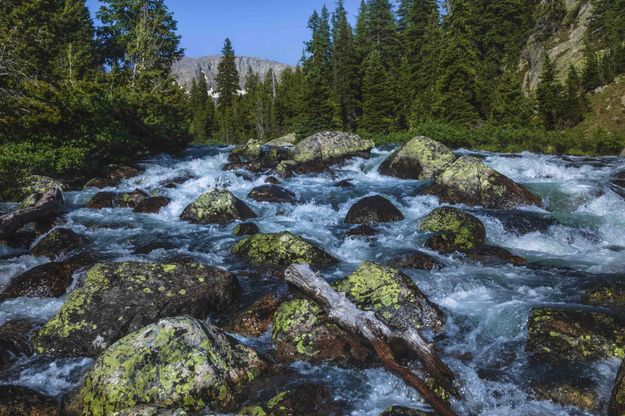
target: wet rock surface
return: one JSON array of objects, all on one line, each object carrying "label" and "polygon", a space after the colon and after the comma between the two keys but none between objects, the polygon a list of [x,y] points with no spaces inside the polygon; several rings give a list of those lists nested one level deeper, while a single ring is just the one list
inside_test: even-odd
[{"label": "wet rock surface", "polygon": [[246,222],[246,223],[237,224],[234,229],[233,231],[233,235],[236,236],[245,236],[252,235],[260,233],[260,228],[254,223],[250,222]]},{"label": "wet rock surface", "polygon": [[329,131],[317,133],[298,142],[291,151],[291,156],[294,161],[298,163],[303,163],[316,161],[331,162],[347,157],[361,155],[367,153],[374,147],[374,143],[370,140],[365,140],[354,134],[341,132]]},{"label": "wet rock surface", "polygon": [[180,217],[183,220],[194,223],[207,224],[226,224],[238,220],[245,220],[257,217],[257,214],[242,201],[235,196],[231,192],[224,190],[213,190],[204,194],[185,208]]},{"label": "wet rock surface", "polygon": [[160,196],[153,197],[149,197],[145,199],[140,202],[134,207],[133,212],[140,213],[159,213],[160,209],[168,205],[171,201],[171,199],[166,197]]},{"label": "wet rock surface", "polygon": [[16,361],[20,358],[30,356],[34,353],[34,349],[30,340],[30,336],[36,325],[33,321],[26,319],[17,319],[4,323],[0,328],[0,372],[6,370]]},{"label": "wet rock surface", "polygon": [[402,179],[433,179],[444,171],[456,158],[453,152],[445,146],[438,142],[423,136],[419,136],[410,141],[389,156],[379,167],[379,172],[384,175],[396,177]]},{"label": "wet rock surface", "polygon": [[0,415],[5,416],[61,416],[61,407],[59,402],[53,398],[26,387],[18,386],[4,385],[0,387]]},{"label": "wet rock surface", "polygon": [[432,256],[419,251],[412,251],[395,257],[389,260],[386,265],[396,269],[403,269],[401,268],[414,269],[429,270],[438,269],[444,267],[443,263]]},{"label": "wet rock surface", "polygon": [[280,305],[281,299],[276,297],[272,294],[268,294],[255,301],[249,307],[233,316],[225,326],[228,331],[233,332],[250,337],[258,337],[267,331],[272,322],[274,314]]},{"label": "wet rock surface", "polygon": [[297,199],[295,194],[280,186],[276,185],[263,185],[252,189],[248,195],[249,198],[260,202],[289,203],[296,203]]},{"label": "wet rock surface", "polygon": [[90,200],[85,204],[85,208],[92,209],[115,208],[134,208],[144,200],[150,197],[149,195],[143,191],[138,189],[131,192],[123,192],[119,193],[115,192],[99,192]]},{"label": "wet rock surface", "polygon": [[246,416],[256,416],[260,415],[271,416],[293,416],[316,415],[338,416],[344,414],[345,410],[341,404],[334,401],[330,389],[322,385],[305,383],[307,384],[301,384],[290,389],[280,392],[264,403],[247,407],[240,411],[237,415]]},{"label": "wet rock surface", "polygon": [[32,247],[31,252],[33,255],[40,256],[44,256],[52,258],[58,258],[63,256],[73,250],[88,243],[88,239],[67,228],[56,228],[44,236]]},{"label": "wet rock surface", "polygon": [[389,201],[385,198],[379,195],[364,198],[355,203],[349,210],[345,219],[345,223],[350,224],[368,224],[392,222],[405,220],[403,214]]}]

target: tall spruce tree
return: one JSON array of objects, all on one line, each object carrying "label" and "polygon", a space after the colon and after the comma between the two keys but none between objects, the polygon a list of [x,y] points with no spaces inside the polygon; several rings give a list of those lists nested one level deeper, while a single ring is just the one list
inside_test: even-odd
[{"label": "tall spruce tree", "polygon": [[343,128],[349,130],[354,130],[356,126],[357,116],[357,103],[358,75],[357,58],[354,45],[352,29],[347,18],[347,12],[344,6],[343,0],[338,0],[336,9],[333,15],[332,22],[333,56],[332,55],[333,71],[333,89],[339,109],[339,114]]},{"label": "tall spruce tree", "polygon": [[548,56],[545,56],[541,79],[536,92],[539,113],[543,121],[546,130],[551,130],[555,129],[559,126],[562,104],[563,88],[557,77],[555,65]]},{"label": "tall spruce tree", "polygon": [[582,75],[582,82],[583,88],[587,91],[591,91],[602,85],[602,79],[600,66],[598,57],[593,47],[587,42],[584,47],[583,53],[584,57],[584,65]]},{"label": "tall spruce tree", "polygon": [[368,57],[365,64],[363,87],[363,114],[360,122],[360,126],[363,130],[374,133],[389,133],[396,127],[395,98],[392,90],[389,90],[388,86],[391,82],[391,77],[382,61],[381,54],[379,50],[374,50]]},{"label": "tall spruce tree", "polygon": [[218,66],[218,71],[216,79],[216,91],[218,95],[218,103],[221,108],[230,108],[238,95],[239,87],[239,75],[236,64],[235,53],[229,38],[225,38],[224,45],[222,51],[222,58]]},{"label": "tall spruce tree", "polygon": [[190,104],[191,110],[190,133],[196,141],[205,142],[211,138],[215,127],[215,110],[213,101],[208,92],[208,87],[205,75],[202,71],[199,71],[197,77],[193,79],[190,91]]},{"label": "tall spruce tree", "polygon": [[568,128],[573,127],[583,121],[586,104],[586,100],[582,85],[582,82],[577,71],[573,65],[570,64],[564,88],[564,94],[562,98],[562,106],[559,124],[560,127]]},{"label": "tall spruce tree", "polygon": [[302,119],[304,111],[303,99],[304,93],[304,76],[300,66],[293,69],[287,68],[282,74],[280,80],[277,86],[277,94],[275,102],[276,131],[280,134],[287,134],[299,131],[302,124]]}]

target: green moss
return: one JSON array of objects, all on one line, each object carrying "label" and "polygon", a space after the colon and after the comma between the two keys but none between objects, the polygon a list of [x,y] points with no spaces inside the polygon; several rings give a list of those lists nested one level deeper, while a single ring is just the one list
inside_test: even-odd
[{"label": "green moss", "polygon": [[435,177],[445,170],[456,158],[453,152],[448,148],[442,144],[422,135],[411,140],[407,143],[397,152],[392,156],[395,161],[399,161],[403,159],[409,159],[415,161],[420,166],[421,170],[419,174],[419,179],[431,179]]},{"label": "green moss", "polygon": [[296,299],[282,304],[274,314],[272,338],[275,340],[282,339],[287,339],[293,343],[293,349],[302,356],[307,357],[314,357],[320,352],[315,348],[313,332],[320,321],[322,314],[321,308],[316,303],[303,299]]},{"label": "green moss", "polygon": [[486,233],[484,226],[479,219],[456,208],[445,207],[435,209],[422,220],[420,227],[421,231],[425,231],[439,233],[442,238],[452,251],[456,250],[466,252],[479,248],[485,243]]}]

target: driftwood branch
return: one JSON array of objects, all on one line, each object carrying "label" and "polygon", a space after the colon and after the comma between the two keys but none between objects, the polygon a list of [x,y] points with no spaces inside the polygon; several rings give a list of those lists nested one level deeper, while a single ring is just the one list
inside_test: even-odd
[{"label": "driftwood branch", "polygon": [[289,267],[285,273],[285,280],[293,285],[301,292],[319,304],[332,322],[351,333],[365,338],[372,346],[386,368],[399,376],[407,383],[416,389],[438,414],[445,416],[455,415],[449,404],[437,396],[431,388],[408,368],[400,363],[395,356],[391,347],[391,343],[400,342],[408,348],[418,357],[427,373],[433,378],[435,384],[443,388],[449,393],[458,396],[454,383],[454,377],[451,371],[439,358],[433,346],[425,341],[416,329],[397,330],[390,327],[375,316],[373,312],[364,311],[358,308],[344,295],[337,292],[323,279],[316,274],[306,265],[297,264]]},{"label": "driftwood branch", "polygon": [[45,220],[55,217],[61,214],[63,205],[63,197],[60,189],[55,188],[45,193],[33,207],[18,210],[11,213],[0,216],[0,238],[7,238],[12,236],[23,226],[31,222]]}]

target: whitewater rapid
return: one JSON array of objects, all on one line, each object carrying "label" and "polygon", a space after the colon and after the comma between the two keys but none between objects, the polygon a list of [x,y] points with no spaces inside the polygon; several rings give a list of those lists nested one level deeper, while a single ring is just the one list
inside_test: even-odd
[{"label": "whitewater rapid", "polygon": [[[546,208],[523,208],[521,212],[555,218],[554,224],[520,235],[506,228],[504,223],[487,211],[465,206],[485,223],[489,243],[506,248],[530,261],[530,265],[522,267],[507,265],[485,266],[472,263],[460,255],[443,256],[429,251],[447,266],[434,272],[406,271],[424,293],[448,314],[447,330],[437,341],[445,360],[459,376],[464,402],[457,406],[459,413],[481,415],[587,415],[585,411],[534,399],[531,393],[532,368],[524,351],[528,311],[535,306],[578,304],[586,287],[592,282],[625,280],[625,199],[608,181],[624,166],[622,158],[565,158],[524,153],[515,155],[458,151],[482,157],[487,164],[543,196]],[[131,209],[90,210],[81,208],[98,190],[66,192],[65,226],[92,239],[92,250],[112,260],[157,261],[177,256],[191,257],[202,263],[237,272],[246,268],[228,253],[236,238],[231,235],[234,225],[212,226],[189,224],[178,219],[185,206],[212,187],[228,188],[260,215],[256,221],[262,232],[272,233],[287,230],[311,240],[342,261],[340,265],[324,272],[327,279],[342,278],[366,260],[382,263],[402,252],[423,248],[424,234],[418,231],[418,220],[440,205],[437,197],[420,194],[425,182],[383,177],[376,169],[392,149],[374,149],[372,159],[354,158],[336,169],[333,175],[306,175],[283,180],[283,186],[298,195],[299,205],[254,202],[246,197],[250,190],[265,183],[266,176],[222,170],[231,148],[200,146],[190,148],[178,156],[159,156],[143,163],[144,173],[105,190],[131,191],[137,188],[168,197],[173,201],[158,214],[134,214]],[[351,402],[353,415],[376,416],[390,405],[420,406],[418,395],[399,380],[381,369],[353,370],[297,363],[292,366],[302,380],[330,385],[337,398]],[[22,384],[53,395],[69,391],[93,362],[83,358],[50,361],[36,356],[18,363],[3,378],[0,383]],[[381,232],[375,239],[345,238],[343,233],[352,227],[342,223],[349,208],[363,196],[383,194],[404,213],[405,221],[375,226]],[[0,325],[10,319],[26,316],[43,323],[59,310],[65,298],[53,299],[20,298],[0,303]],[[0,289],[21,272],[49,260],[20,251],[0,247]],[[620,362],[607,359],[590,366],[588,373],[598,386],[605,403]],[[285,289],[276,279],[255,279],[239,276],[247,299],[263,291]],[[270,349],[270,336],[266,334],[257,340],[241,339],[260,349]],[[189,179],[170,189],[162,185],[183,175]],[[348,178],[354,187],[338,188],[335,183]],[[85,276],[77,272],[76,283]]]}]

